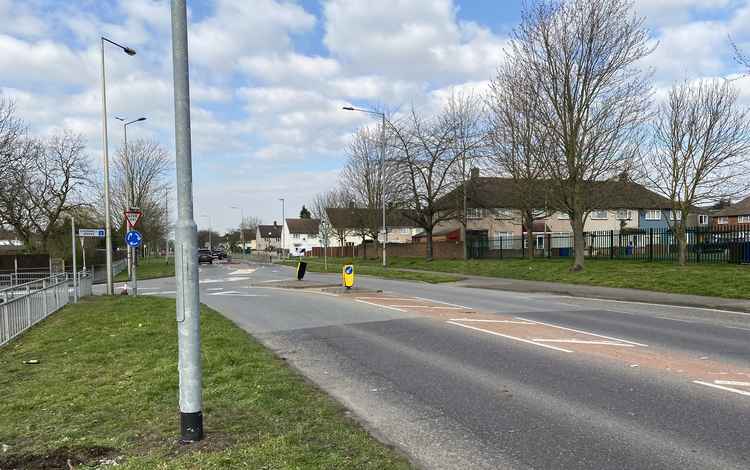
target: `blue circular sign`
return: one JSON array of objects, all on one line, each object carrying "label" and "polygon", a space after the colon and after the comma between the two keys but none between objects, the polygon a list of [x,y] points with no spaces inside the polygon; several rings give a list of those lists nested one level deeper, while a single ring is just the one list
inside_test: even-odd
[{"label": "blue circular sign", "polygon": [[132,247],[139,247],[142,241],[142,237],[141,233],[135,230],[129,230],[126,235],[125,240],[128,245]]},{"label": "blue circular sign", "polygon": [[353,267],[351,266],[347,266],[345,269],[345,273],[349,275],[353,273]]}]

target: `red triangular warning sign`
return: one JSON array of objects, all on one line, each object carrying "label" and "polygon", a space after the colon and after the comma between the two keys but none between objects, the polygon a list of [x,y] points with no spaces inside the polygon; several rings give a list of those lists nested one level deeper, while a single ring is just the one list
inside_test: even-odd
[{"label": "red triangular warning sign", "polygon": [[131,210],[125,212],[125,216],[128,223],[129,227],[135,227],[139,221],[143,214],[141,211]]}]

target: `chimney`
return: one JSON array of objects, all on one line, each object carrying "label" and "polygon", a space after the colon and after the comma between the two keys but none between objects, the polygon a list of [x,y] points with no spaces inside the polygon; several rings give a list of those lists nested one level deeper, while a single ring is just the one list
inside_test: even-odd
[{"label": "chimney", "polygon": [[471,168],[470,178],[473,179],[475,179],[479,178],[480,174],[480,172],[479,168],[473,167],[475,168]]},{"label": "chimney", "polygon": [[273,225],[275,228],[277,226],[277,222],[278,221],[274,220]]}]

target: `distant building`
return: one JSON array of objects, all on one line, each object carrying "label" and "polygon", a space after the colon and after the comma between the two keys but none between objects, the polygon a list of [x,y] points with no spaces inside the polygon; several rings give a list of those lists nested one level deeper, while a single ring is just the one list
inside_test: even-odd
[{"label": "distant building", "polygon": [[258,225],[255,238],[256,244],[256,249],[259,251],[273,251],[281,248],[282,226],[278,225],[276,221],[274,221],[273,225]]},{"label": "distant building", "polygon": [[750,224],[750,197],[748,197],[735,204],[730,205],[713,213],[712,218],[713,225],[717,227],[737,225]]},{"label": "distant building", "polygon": [[284,252],[289,252],[296,248],[302,247],[305,248],[321,247],[323,245],[320,239],[320,219],[296,218],[288,218],[284,221],[282,241]]}]

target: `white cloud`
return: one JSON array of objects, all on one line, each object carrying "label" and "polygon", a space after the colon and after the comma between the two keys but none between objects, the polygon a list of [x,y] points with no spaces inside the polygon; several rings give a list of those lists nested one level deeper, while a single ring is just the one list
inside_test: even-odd
[{"label": "white cloud", "polygon": [[456,15],[456,9],[451,0],[414,0],[407,2],[396,0],[386,0],[375,2],[368,0],[330,0],[325,3],[326,32],[324,42],[334,56],[357,72],[372,71],[391,77],[396,76],[402,79],[425,80],[444,82],[465,79],[488,78],[503,56],[502,49],[504,40],[485,28],[473,22],[458,22]]}]

